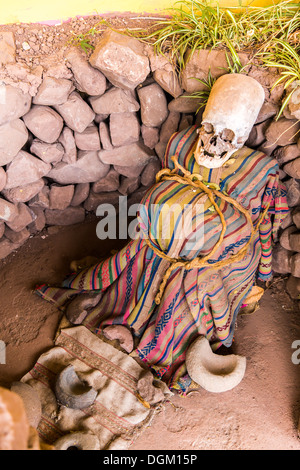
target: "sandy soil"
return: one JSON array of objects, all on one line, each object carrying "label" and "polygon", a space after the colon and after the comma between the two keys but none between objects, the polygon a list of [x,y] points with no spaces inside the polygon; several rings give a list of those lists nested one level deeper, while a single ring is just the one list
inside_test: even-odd
[{"label": "sandy soil", "polygon": [[[266,292],[261,303],[261,308],[251,315],[238,317],[235,339],[231,352],[247,356],[246,374],[240,385],[231,391],[220,394],[212,394],[202,389],[191,393],[185,399],[175,394],[146,430],[132,445],[131,450],[268,449],[300,449],[300,442],[297,435],[297,424],[300,411],[300,382],[299,365],[292,364],[292,342],[300,338],[299,310],[284,291],[284,280],[278,278]],[[12,381],[20,379],[34,364],[39,355],[51,347],[60,315],[53,306],[34,295],[32,291],[37,284],[45,282],[57,285],[69,272],[70,261],[89,255],[105,256],[110,250],[122,246],[120,242],[114,241],[104,242],[97,239],[95,230],[96,220],[91,219],[83,224],[73,227],[64,227],[51,234],[46,231],[31,239],[16,253],[9,256],[0,266],[0,338],[7,343],[7,365],[0,365],[0,385],[9,386]]]}]

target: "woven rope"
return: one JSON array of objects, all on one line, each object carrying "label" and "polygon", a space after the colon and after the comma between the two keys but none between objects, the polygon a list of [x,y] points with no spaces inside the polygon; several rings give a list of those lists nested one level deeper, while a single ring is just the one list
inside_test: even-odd
[{"label": "woven rope", "polygon": [[[164,169],[157,173],[156,178],[156,182],[165,181],[176,181],[181,184],[189,185],[201,190],[207,195],[211,203],[214,207],[220,218],[222,224],[222,228],[219,239],[209,254],[203,257],[196,257],[191,260],[185,260],[181,258],[174,258],[170,257],[160,250],[154,245],[155,241],[151,239],[151,235],[149,230],[149,239],[145,239],[146,243],[154,252],[157,255],[171,264],[166,271],[155,299],[156,305],[160,304],[163,293],[167,282],[173,270],[180,268],[188,270],[196,268],[200,268],[211,265],[208,262],[219,248],[223,241],[227,226],[224,216],[222,212],[215,201],[214,197],[218,197],[231,204],[244,215],[251,229],[251,235],[246,245],[228,259],[214,263],[213,268],[220,268],[229,264],[240,261],[245,255],[249,246],[258,230],[269,208],[268,204],[260,218],[255,228],[250,215],[245,208],[234,199],[220,191],[206,185],[202,180],[202,176],[198,174],[193,174],[188,171],[178,163],[176,156],[171,158],[175,166],[174,170]],[[180,176],[177,171],[182,170],[183,176]]]}]

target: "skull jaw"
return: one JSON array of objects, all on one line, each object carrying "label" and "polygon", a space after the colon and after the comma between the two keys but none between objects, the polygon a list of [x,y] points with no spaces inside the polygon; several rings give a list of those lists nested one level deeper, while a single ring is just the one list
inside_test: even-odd
[{"label": "skull jaw", "polygon": [[209,152],[206,151],[204,146],[201,146],[200,139],[199,140],[196,149],[194,153],[194,157],[199,166],[203,166],[210,169],[222,167],[230,158],[238,149],[233,147],[224,152],[222,152],[222,156],[215,153]]}]

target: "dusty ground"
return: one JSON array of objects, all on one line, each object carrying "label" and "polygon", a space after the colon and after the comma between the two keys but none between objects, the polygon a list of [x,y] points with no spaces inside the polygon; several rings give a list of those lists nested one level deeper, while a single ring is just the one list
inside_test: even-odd
[{"label": "dusty ground", "polygon": [[[220,394],[211,394],[204,390],[193,392],[185,398],[174,396],[171,400],[132,446],[131,450],[267,449],[300,449],[300,442],[297,436],[297,423],[300,412],[300,365],[293,364],[291,357],[294,351],[291,346],[294,341],[300,339],[300,325],[298,309],[285,293],[283,280],[278,279],[265,294],[261,303],[261,308],[251,315],[238,317],[235,341],[231,351],[247,356],[246,374],[240,385],[231,391]],[[104,242],[97,239],[95,229],[96,221],[92,219],[75,227],[66,227],[50,235],[45,232],[31,239],[15,254],[10,255],[0,266],[0,338],[7,343],[7,365],[0,365],[0,384],[7,386],[14,380],[19,380],[34,364],[39,355],[53,345],[53,339],[60,316],[55,308],[33,294],[32,290],[36,284],[46,282],[53,284],[61,282],[68,273],[70,261],[87,255],[102,256],[121,244],[114,241]]]}]

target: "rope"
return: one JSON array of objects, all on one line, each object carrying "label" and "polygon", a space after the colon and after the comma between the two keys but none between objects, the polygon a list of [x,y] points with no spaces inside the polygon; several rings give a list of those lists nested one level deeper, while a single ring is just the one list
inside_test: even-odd
[{"label": "rope", "polygon": [[[201,174],[193,174],[186,170],[183,166],[179,164],[175,155],[170,158],[175,164],[174,170],[164,169],[157,173],[156,178],[156,182],[165,181],[176,181],[181,184],[186,184],[201,190],[206,193],[211,203],[214,207],[221,220],[222,226],[219,239],[209,254],[203,257],[196,257],[191,260],[185,260],[181,258],[174,258],[170,257],[160,250],[154,245],[155,241],[151,239],[151,234],[149,230],[149,239],[145,239],[146,243],[154,252],[157,255],[171,264],[165,273],[158,292],[155,298],[155,303],[159,306],[167,282],[173,270],[178,268],[182,268],[187,270],[209,266],[208,262],[219,248],[223,241],[227,226],[224,215],[215,201],[214,197],[218,197],[231,204],[244,215],[251,229],[251,235],[246,245],[228,259],[217,262],[213,264],[213,268],[220,268],[229,264],[239,261],[244,257],[266,214],[269,208],[269,203],[262,213],[255,228],[250,215],[245,208],[234,199],[213,187],[213,183],[204,183]],[[176,171],[181,170],[184,176],[180,176]]]}]

